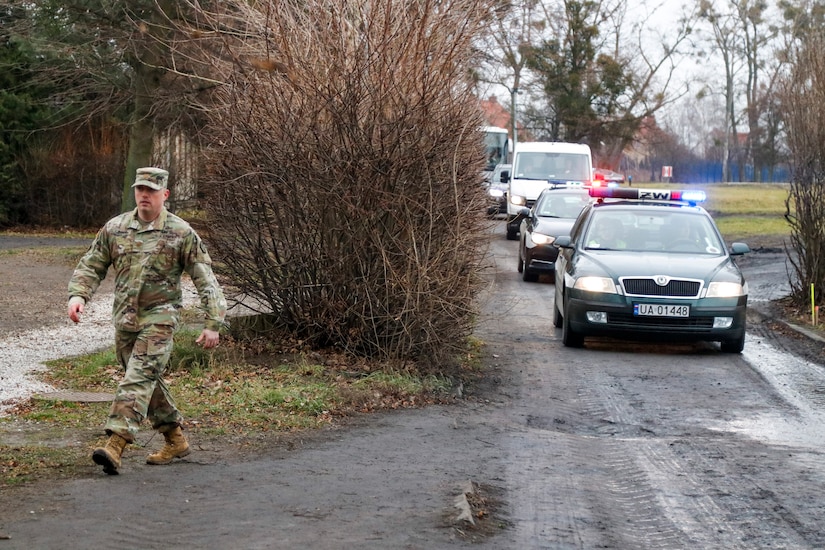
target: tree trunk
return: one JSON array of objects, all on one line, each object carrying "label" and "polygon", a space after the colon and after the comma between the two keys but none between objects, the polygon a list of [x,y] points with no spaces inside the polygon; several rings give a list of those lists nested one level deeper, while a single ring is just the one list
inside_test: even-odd
[{"label": "tree trunk", "polygon": [[155,13],[153,18],[160,23],[147,33],[144,40],[135,44],[137,54],[132,63],[134,71],[134,79],[133,83],[134,101],[129,134],[129,147],[123,182],[122,211],[130,210],[136,206],[131,186],[134,182],[136,171],[139,167],[151,166],[153,161],[155,129],[153,109],[163,77],[166,72],[165,68],[169,62],[168,37],[169,32],[165,23],[167,15],[175,13],[175,2],[171,0],[164,0],[156,3],[160,11]]},{"label": "tree trunk", "polygon": [[156,80],[151,76],[144,78],[140,77],[148,70],[140,64],[136,69],[136,92],[132,122],[130,126],[129,141],[129,146],[123,183],[122,206],[123,212],[133,209],[136,205],[133,192],[131,187],[135,180],[135,175],[138,168],[151,165],[153,148],[154,126],[152,118],[148,116],[151,110],[152,102],[150,90],[154,89],[150,83]]}]

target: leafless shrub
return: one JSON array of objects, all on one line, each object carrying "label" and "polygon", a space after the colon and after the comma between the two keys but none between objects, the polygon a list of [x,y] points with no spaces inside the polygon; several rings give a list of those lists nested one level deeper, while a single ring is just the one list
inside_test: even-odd
[{"label": "leafless shrub", "polygon": [[468,80],[472,36],[479,30],[481,7],[478,1],[314,0],[302,2],[231,3],[211,21],[223,39],[214,74],[229,83],[214,90],[203,107],[209,119],[208,169],[200,188],[207,190],[210,246],[221,271],[247,300],[272,315],[273,324],[316,345],[332,345],[364,356],[411,361],[423,367],[453,359],[472,329],[487,238],[480,174],[484,163],[479,132],[480,114]]},{"label": "leafless shrub", "polygon": [[786,201],[786,218],[791,226],[790,245],[793,253],[789,254],[792,273],[790,279],[793,300],[800,306],[810,301],[810,285],[814,284],[815,289],[825,289],[825,35],[820,31],[813,31],[806,36],[783,86],[782,97],[787,129],[788,143],[792,160],[792,173],[789,197]]}]

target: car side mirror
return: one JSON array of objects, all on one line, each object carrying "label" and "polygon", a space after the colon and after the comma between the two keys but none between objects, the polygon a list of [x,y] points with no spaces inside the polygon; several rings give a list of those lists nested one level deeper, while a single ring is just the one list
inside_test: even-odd
[{"label": "car side mirror", "polygon": [[501,183],[508,183],[510,179],[510,175],[509,171],[505,170],[500,173],[500,178]]},{"label": "car side mirror", "polygon": [[530,218],[531,216],[531,211],[530,209],[526,207],[522,207],[519,211],[519,215],[525,218]]},{"label": "car side mirror", "polygon": [[742,255],[750,252],[750,248],[747,244],[740,242],[735,242],[731,244],[730,255]]},{"label": "car side mirror", "polygon": [[562,248],[568,249],[573,247],[570,236],[558,236],[552,244],[557,247]]}]

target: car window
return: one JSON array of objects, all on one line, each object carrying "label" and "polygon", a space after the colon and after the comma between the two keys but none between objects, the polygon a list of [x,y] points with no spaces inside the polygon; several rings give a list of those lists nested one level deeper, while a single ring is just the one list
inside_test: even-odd
[{"label": "car window", "polygon": [[580,194],[545,193],[537,204],[536,211],[538,216],[545,217],[553,217],[567,219],[576,218],[587,203],[589,199],[588,195]]},{"label": "car window", "polygon": [[595,249],[625,250],[639,252],[673,252],[716,255],[723,254],[724,247],[710,219],[704,215],[693,213],[655,211],[643,209],[635,210],[612,211],[608,208],[594,212],[584,240],[585,247]]},{"label": "car window", "polygon": [[523,152],[518,154],[514,171],[517,178],[535,179],[578,180],[590,180],[588,155],[570,153],[534,152]]}]

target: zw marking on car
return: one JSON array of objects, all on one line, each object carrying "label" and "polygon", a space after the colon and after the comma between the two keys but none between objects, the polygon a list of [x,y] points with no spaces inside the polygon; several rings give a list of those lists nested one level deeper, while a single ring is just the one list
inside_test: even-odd
[{"label": "zw marking on car", "polygon": [[669,200],[670,200],[671,196],[670,191],[647,191],[649,190],[641,191],[640,189],[639,195],[639,199]]}]

